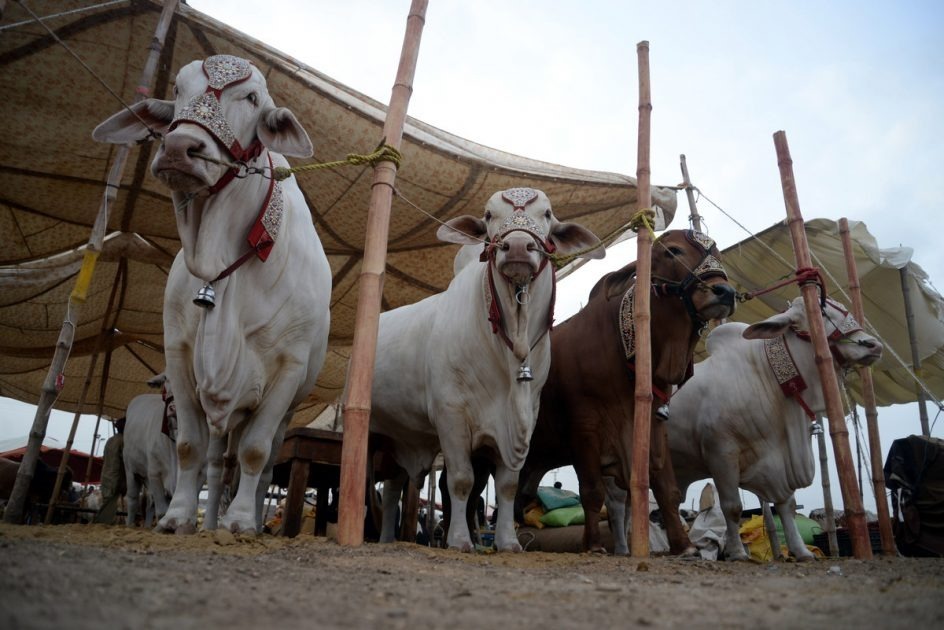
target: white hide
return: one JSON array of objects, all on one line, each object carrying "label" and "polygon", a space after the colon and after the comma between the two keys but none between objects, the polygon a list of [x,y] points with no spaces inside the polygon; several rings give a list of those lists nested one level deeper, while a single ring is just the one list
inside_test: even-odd
[{"label": "white hide", "polygon": [[[177,477],[177,457],[174,443],[162,430],[165,408],[163,397],[157,394],[145,394],[133,398],[126,411],[122,458],[124,462],[127,487],[127,526],[133,525],[138,514],[142,484],[146,487],[158,518],[162,517],[167,511],[169,498],[173,495]],[[149,525],[149,519],[145,519],[145,526]]]},{"label": "white hide", "polygon": [[[194,98],[205,93],[208,83],[199,61],[184,66],[176,77],[176,102],[145,100],[133,109],[164,136],[150,170],[171,189],[182,247],[170,270],[164,299],[164,326],[167,372],[177,393],[179,470],[177,491],[160,526],[163,530],[193,531],[196,521],[197,497],[202,483],[200,471],[213,441],[207,474],[211,493],[218,497],[225,438],[230,434],[238,435],[239,492],[219,523],[230,529],[251,532],[260,529],[262,500],[285,428],[296,407],[311,392],[325,357],[329,327],[330,269],[303,196],[293,177],[281,182],[285,210],[276,240],[265,262],[254,256],[227,277],[215,283],[216,305],[211,311],[192,304],[195,293],[248,251],[247,235],[263,206],[270,180],[257,175],[234,180],[217,193],[209,196],[206,189],[220,179],[227,167],[193,156],[195,152],[231,162],[219,143],[201,127],[186,122],[168,132],[168,124]],[[270,153],[275,167],[289,165],[281,155],[308,156],[313,151],[307,134],[288,109],[274,107],[261,71],[253,67],[248,80],[224,88],[220,97],[221,108],[236,137],[245,148],[257,136],[264,146],[260,156],[250,161],[250,167],[267,167]],[[142,139],[147,132],[137,119],[123,111],[100,125],[93,134],[94,139],[119,143]]]},{"label": "white hide", "polygon": [[[811,437],[811,421],[797,401],[784,395],[767,362],[763,340],[783,334],[798,370],[808,386],[801,397],[815,414],[826,412],[812,344],[797,337],[793,330],[809,331],[802,298],[793,299],[787,311],[756,324],[728,323],[714,329],[707,338],[708,358],[695,366],[694,376],[671,397],[668,428],[671,456],[683,499],[690,483],[709,476],[714,479],[727,523],[726,554],[729,559],[747,559],[739,538],[738,523],[742,508],[737,488],[743,488],[775,504],[782,521],[789,551],[802,561],[813,557],[803,543],[793,517],[795,510],[794,490],[811,485],[815,473]],[[847,335],[843,341],[830,343],[842,357],[843,366],[871,364],[881,356],[882,344],[861,330]],[[828,301],[824,320],[828,336],[845,315]]]},{"label": "white hide", "polygon": [[[466,524],[466,505],[473,485],[472,452],[486,447],[495,465],[497,504],[496,544],[499,550],[520,550],[513,525],[513,505],[519,471],[524,462],[537,415],[540,393],[549,369],[550,347],[547,323],[554,281],[550,265],[527,283],[529,296],[521,306],[515,302],[515,286],[499,274],[510,254],[499,247],[496,258],[495,283],[509,337],[515,341],[515,352],[491,331],[483,282],[489,265],[467,257],[446,291],[381,315],[372,396],[371,431],[388,436],[394,444],[394,458],[415,484],[428,472],[441,449],[447,470],[452,509],[448,546],[471,551],[472,541]],[[546,195],[537,190],[538,198],[527,206],[526,213],[562,253],[581,250],[600,242],[581,226],[556,222]],[[451,220],[448,224],[478,239],[495,237],[513,209],[498,192],[487,202],[485,221],[466,216]],[[381,541],[393,540],[395,505],[405,479],[401,478],[384,483],[384,522]],[[541,261],[541,246],[524,232],[515,231],[502,239],[507,242],[517,241],[536,271]],[[476,241],[442,226],[438,233],[440,239],[467,245]],[[515,379],[525,356],[535,380],[520,382]],[[602,257],[602,246],[583,256]]]}]

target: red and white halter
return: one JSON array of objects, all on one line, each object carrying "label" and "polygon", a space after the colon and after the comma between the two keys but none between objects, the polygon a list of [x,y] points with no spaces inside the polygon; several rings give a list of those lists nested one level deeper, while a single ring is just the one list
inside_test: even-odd
[{"label": "red and white halter", "polygon": [[[246,148],[242,146],[224,115],[219,98],[225,90],[250,78],[252,74],[252,67],[249,61],[230,55],[214,55],[203,61],[203,71],[209,83],[203,94],[193,97],[187,105],[183,107],[171,123],[169,130],[173,131],[181,124],[194,124],[204,129],[218,142],[237,163],[243,164],[260,156],[265,148],[257,137]],[[227,276],[244,263],[254,254],[262,261],[266,260],[278,235],[284,211],[283,195],[280,184],[272,177],[260,211],[247,236],[247,240],[251,249],[212,281],[210,284]],[[227,170],[219,180],[208,189],[210,194],[216,194],[237,177],[240,168],[234,167]],[[270,171],[273,165],[271,155],[267,153],[266,157]]]},{"label": "red and white halter", "polygon": [[[504,315],[496,291],[494,271],[497,250],[506,236],[514,231],[522,231],[532,236],[541,246],[545,253],[549,254],[554,252],[556,248],[548,238],[546,232],[533,218],[526,214],[526,207],[538,198],[537,190],[529,188],[513,188],[501,192],[502,199],[512,205],[514,211],[501,225],[493,238],[486,242],[479,261],[488,263],[487,272],[484,277],[483,287],[488,320],[491,324],[493,334],[498,334],[509,348],[513,350],[513,343],[508,336],[503,323]],[[552,291],[545,334],[553,328],[554,308],[556,297],[556,271],[552,265]],[[538,277],[548,264],[548,257],[544,256],[537,270],[531,275],[531,281]],[[498,270],[499,274],[509,283],[514,282]]]},{"label": "red and white halter", "polygon": [[[767,361],[785,397],[794,398],[812,422],[816,422],[816,415],[804,401],[801,395],[808,387],[799,371],[787,345],[785,335],[763,341]],[[835,327],[828,337],[831,354],[840,362],[835,347],[836,343],[851,334],[863,330],[859,324],[849,312],[836,302],[826,297],[827,302],[844,316],[839,322],[830,321]],[[791,332],[798,338],[808,343],[812,340],[809,332],[791,328]]]}]

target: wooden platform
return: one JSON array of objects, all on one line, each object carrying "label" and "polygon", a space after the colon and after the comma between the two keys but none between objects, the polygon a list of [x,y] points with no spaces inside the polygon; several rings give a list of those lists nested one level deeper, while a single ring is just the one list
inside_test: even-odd
[{"label": "wooden platform", "polygon": [[326,532],[329,489],[339,487],[342,441],[342,433],[302,427],[289,430],[286,434],[273,471],[273,483],[288,489],[283,515],[282,536],[295,537],[300,532],[303,512],[305,490],[311,486],[317,491],[314,535],[323,537]]}]

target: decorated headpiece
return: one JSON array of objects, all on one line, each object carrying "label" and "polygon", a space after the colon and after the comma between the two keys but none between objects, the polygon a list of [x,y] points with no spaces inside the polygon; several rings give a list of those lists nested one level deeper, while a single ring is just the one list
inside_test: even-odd
[{"label": "decorated headpiece", "polygon": [[513,231],[525,231],[539,237],[542,241],[546,239],[546,230],[542,227],[530,216],[525,211],[526,207],[538,199],[538,193],[535,189],[518,187],[506,190],[501,193],[502,199],[513,206],[513,212],[501,225],[498,230],[499,239]]},{"label": "decorated headpiece", "polygon": [[225,147],[232,157],[237,160],[247,160],[258,156],[261,151],[261,144],[256,140],[247,148],[242,147],[225,117],[219,100],[222,93],[226,88],[241,83],[251,77],[252,69],[249,61],[230,55],[216,55],[208,58],[203,62],[203,71],[208,80],[208,86],[203,94],[193,97],[187,105],[179,112],[170,125],[171,131],[183,122],[196,124],[203,128]]}]

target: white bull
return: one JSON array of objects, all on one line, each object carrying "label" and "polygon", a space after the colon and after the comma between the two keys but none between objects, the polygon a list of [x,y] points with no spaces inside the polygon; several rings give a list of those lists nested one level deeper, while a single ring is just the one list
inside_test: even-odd
[{"label": "white bull", "polygon": [[[176,420],[170,388],[166,384],[166,378],[163,373],[147,382],[152,387],[164,387],[162,394],[146,394],[137,396],[129,403],[126,413],[122,455],[127,485],[127,526],[133,525],[138,514],[142,485],[146,487],[158,519],[165,514],[176,485],[177,471],[176,449],[173,440],[176,433]],[[147,509],[144,525],[149,525],[151,509]]]},{"label": "white bull", "polygon": [[[372,399],[371,430],[391,438],[395,459],[414,483],[420,484],[441,448],[447,470],[453,517],[447,540],[449,547],[471,550],[470,532],[464,527],[467,502],[473,485],[472,454],[490,458],[495,466],[498,519],[495,543],[500,550],[520,550],[513,527],[513,504],[519,471],[524,462],[537,415],[540,391],[547,377],[550,358],[549,326],[552,315],[555,277],[547,256],[550,251],[599,258],[605,253],[598,239],[583,226],[556,221],[546,194],[529,188],[517,188],[495,193],[486,204],[484,220],[466,216],[453,219],[437,231],[439,239],[464,245],[485,243],[483,262],[465,264],[444,292],[381,315]],[[405,480],[403,475],[384,484],[384,520],[381,541],[392,541],[396,504]]]},{"label": "white bull", "polygon": [[[671,456],[683,500],[689,483],[710,476],[714,479],[727,524],[726,549],[727,559],[747,559],[739,537],[739,520],[742,510],[738,487],[751,491],[763,499],[774,502],[780,516],[789,551],[800,561],[814,558],[805,547],[795,523],[795,490],[811,485],[815,473],[810,430],[816,415],[826,412],[821,383],[808,333],[809,328],[802,298],[796,298],[784,312],[754,324],[730,323],[715,328],[707,338],[708,358],[695,366],[694,376],[671,397],[668,430]],[[822,313],[836,368],[872,364],[881,357],[882,344],[862,330],[853,317],[837,303],[827,299]]]},{"label": "white bull", "polygon": [[[206,526],[214,528],[226,435],[238,436],[239,491],[220,523],[233,531],[257,531],[274,457],[294,408],[310,393],[325,357],[329,327],[330,269],[303,196],[294,178],[276,183],[269,168],[288,165],[280,154],[305,157],[313,154],[310,139],[289,109],[274,106],[262,73],[245,60],[222,54],[181,67],[175,82],[176,101],[145,100],[105,121],[92,133],[96,140],[119,143],[138,141],[154,131],[164,136],[150,169],[171,190],[182,247],[169,273],[164,302],[164,327],[167,370],[177,396],[179,473],[177,489],[160,528],[185,532],[195,530],[200,471],[213,436],[208,472],[210,495]],[[237,161],[270,175],[235,178]],[[200,308],[192,303],[199,290],[204,306],[211,301],[208,294],[215,290],[215,308]]]}]

